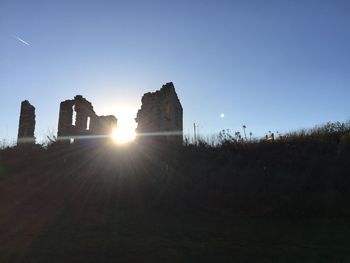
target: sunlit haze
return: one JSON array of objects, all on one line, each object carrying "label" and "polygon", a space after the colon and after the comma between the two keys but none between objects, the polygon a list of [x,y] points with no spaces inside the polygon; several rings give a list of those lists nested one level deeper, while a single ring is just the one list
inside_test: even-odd
[{"label": "sunlit haze", "polygon": [[135,122],[131,121],[133,120],[129,118],[123,118],[118,120],[118,124],[117,128],[112,131],[113,140],[117,143],[120,144],[124,144],[130,142],[134,140],[136,136],[135,129]]},{"label": "sunlit haze", "polygon": [[[134,140],[136,136],[135,130],[137,125],[134,119],[136,115],[138,108],[138,101],[133,101],[127,96],[127,92],[120,95],[115,94],[108,96],[103,100],[104,98],[98,99],[97,103],[94,103],[94,107],[98,114],[103,115],[114,115],[118,120],[117,124],[117,128],[113,129],[111,132],[112,139],[118,144],[124,144]],[[102,99],[105,103],[99,103]]]}]

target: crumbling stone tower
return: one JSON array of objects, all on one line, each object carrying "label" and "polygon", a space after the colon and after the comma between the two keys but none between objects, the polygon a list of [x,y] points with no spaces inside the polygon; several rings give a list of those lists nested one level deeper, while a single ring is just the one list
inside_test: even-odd
[{"label": "crumbling stone tower", "polygon": [[34,137],[35,125],[36,121],[35,120],[35,107],[30,104],[28,100],[25,100],[21,102],[21,108],[19,122],[17,144],[26,143],[35,143],[35,135]]},{"label": "crumbling stone tower", "polygon": [[183,140],[183,109],[172,82],[164,84],[161,89],[155,92],[143,94],[141,109],[139,110],[135,119],[138,125],[136,131],[139,140],[145,141],[147,138],[151,138],[156,141],[162,141],[167,143],[182,144]]},{"label": "crumbling stone tower", "polygon": [[117,125],[117,119],[113,115],[105,116],[98,116],[95,112],[91,103],[82,96],[80,95],[76,95],[73,100],[67,100],[60,103],[60,107],[58,127],[58,139],[62,141],[63,140],[79,139],[88,138],[88,136],[94,136],[94,138],[103,138],[111,136],[112,131]]}]

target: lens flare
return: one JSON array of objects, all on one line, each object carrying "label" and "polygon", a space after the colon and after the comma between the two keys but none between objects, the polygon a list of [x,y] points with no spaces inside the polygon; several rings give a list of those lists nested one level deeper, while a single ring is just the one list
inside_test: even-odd
[{"label": "lens flare", "polygon": [[113,130],[112,135],[114,141],[119,144],[124,144],[130,142],[134,140],[136,136],[135,129],[135,125],[134,123],[121,120],[119,122],[118,120],[118,125],[116,129]]}]

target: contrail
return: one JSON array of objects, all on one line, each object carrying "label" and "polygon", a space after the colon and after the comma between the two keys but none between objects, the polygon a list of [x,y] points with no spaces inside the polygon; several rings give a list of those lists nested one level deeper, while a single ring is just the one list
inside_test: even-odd
[{"label": "contrail", "polygon": [[30,46],[30,44],[24,40],[17,36],[14,36],[14,38],[26,45]]}]

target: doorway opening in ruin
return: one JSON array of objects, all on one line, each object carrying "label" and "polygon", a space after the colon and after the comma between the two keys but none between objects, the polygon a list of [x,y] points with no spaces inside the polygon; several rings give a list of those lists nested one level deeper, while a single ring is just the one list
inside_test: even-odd
[{"label": "doorway opening in ruin", "polygon": [[76,117],[77,113],[75,109],[75,105],[73,105],[72,108],[72,125],[75,126],[76,126]]}]

